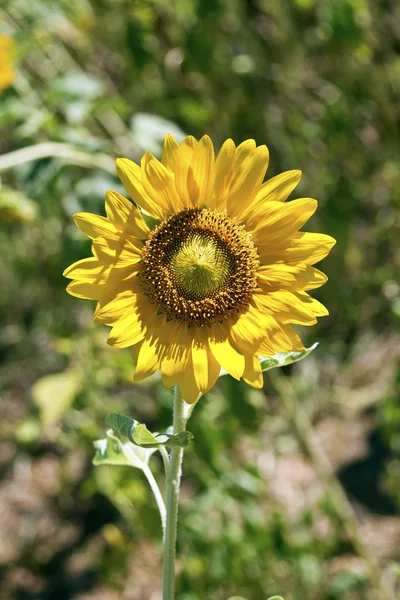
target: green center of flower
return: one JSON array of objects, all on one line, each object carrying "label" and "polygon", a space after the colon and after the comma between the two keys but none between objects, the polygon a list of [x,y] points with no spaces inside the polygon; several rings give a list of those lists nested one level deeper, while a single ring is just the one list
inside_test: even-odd
[{"label": "green center of flower", "polygon": [[258,254],[249,234],[242,225],[222,212],[201,208],[180,211],[151,231],[142,253],[142,266],[140,276],[144,294],[155,304],[160,312],[166,313],[169,319],[197,326],[210,325],[228,318],[234,313],[239,313],[247,307],[257,286],[257,271],[259,264]]},{"label": "green center of flower", "polygon": [[226,246],[212,233],[205,231],[192,231],[173,255],[170,262],[170,270],[177,287],[185,298],[199,300],[209,297],[224,289],[229,279],[233,266],[233,260]]}]

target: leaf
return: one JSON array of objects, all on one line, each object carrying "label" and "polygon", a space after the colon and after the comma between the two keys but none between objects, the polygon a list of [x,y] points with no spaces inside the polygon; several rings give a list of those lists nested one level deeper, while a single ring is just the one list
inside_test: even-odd
[{"label": "leaf", "polygon": [[41,419],[44,425],[51,425],[57,422],[71,405],[82,386],[82,380],[81,373],[76,370],[67,370],[63,372],[45,376],[37,380],[33,385],[31,390],[32,398],[39,408],[41,415]]},{"label": "leaf", "polygon": [[111,426],[114,429],[121,435],[129,438],[132,430],[138,422],[132,418],[118,413],[110,413],[106,419],[106,424]]},{"label": "leaf", "polygon": [[116,413],[110,413],[106,419],[106,423],[115,429],[121,435],[128,438],[132,444],[145,448],[158,448],[159,446],[172,447],[183,447],[187,446],[194,436],[190,432],[186,431],[173,435],[169,434],[151,433],[147,428],[145,424],[141,424],[132,418],[127,416]]},{"label": "leaf", "polygon": [[181,447],[186,447],[189,443],[191,441],[195,438],[194,437],[192,433],[188,431],[184,431],[170,437],[166,445],[170,446]]},{"label": "leaf", "polygon": [[260,357],[260,362],[262,371],[266,371],[273,368],[285,366],[299,361],[306,357],[318,346],[318,342],[301,352],[276,353],[274,356],[268,357]]},{"label": "leaf", "polygon": [[128,465],[130,464],[123,450],[121,441],[116,437],[108,430],[106,438],[94,441],[95,450],[96,450],[93,462],[95,466],[106,464],[117,465]]},{"label": "leaf", "polygon": [[158,439],[148,430],[145,424],[137,424],[133,429],[131,434],[134,442],[135,443],[140,446],[151,446],[155,445],[157,446],[168,440],[168,436],[163,436],[162,440],[161,437]]},{"label": "leaf", "polygon": [[156,448],[152,449],[141,448],[132,444],[131,442],[123,443],[113,434],[112,430],[108,430],[104,439],[96,440],[94,444],[96,452],[93,461],[94,466],[100,466],[105,464],[114,465],[127,465],[141,469],[147,465],[151,456],[156,450]]},{"label": "leaf", "polygon": [[0,218],[1,222],[18,222],[23,223],[32,222],[35,218],[37,211],[37,204],[20,192],[7,187],[2,187],[0,190]]}]

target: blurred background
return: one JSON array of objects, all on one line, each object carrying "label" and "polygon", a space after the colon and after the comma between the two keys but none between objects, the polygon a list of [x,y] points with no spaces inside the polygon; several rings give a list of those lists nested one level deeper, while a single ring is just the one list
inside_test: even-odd
[{"label": "blurred background", "polygon": [[[269,177],[287,169],[302,169],[304,175],[295,195],[319,198],[320,206],[310,228],[333,235],[339,242],[322,266],[331,280],[314,294],[329,307],[330,316],[302,334],[307,344],[321,343],[311,356],[299,364],[266,374],[264,391],[255,391],[226,377],[196,408],[189,427],[196,437],[186,454],[179,530],[177,600],[225,600],[234,594],[257,600],[279,593],[287,600],[389,600],[400,596],[400,421],[399,388],[400,264],[399,233],[400,5],[394,1],[340,0],[175,0],[0,0],[0,290],[1,333],[0,344],[0,600],[160,600],[161,545],[158,513],[142,473],[127,467],[92,467],[93,441],[105,436],[105,415],[114,410],[130,415],[158,430],[171,424],[171,394],[156,377],[137,386],[131,383],[133,369],[130,353],[106,346],[107,329],[92,324],[92,305],[66,295],[62,269],[90,253],[90,244],[73,225],[71,215],[79,210],[104,214],[104,191],[121,188],[114,171],[114,158],[123,156],[138,160],[145,148],[159,155],[164,133],[210,135],[218,148],[228,136],[238,143],[250,137],[270,147]],[[161,461],[152,458],[156,477],[161,481]]]}]

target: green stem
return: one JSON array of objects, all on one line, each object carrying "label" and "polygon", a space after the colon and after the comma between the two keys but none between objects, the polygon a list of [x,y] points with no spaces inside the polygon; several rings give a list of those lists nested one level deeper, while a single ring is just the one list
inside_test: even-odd
[{"label": "green stem", "polygon": [[166,509],[163,497],[156,481],[150,469],[147,465],[143,465],[142,470],[147,479],[152,491],[156,501],[159,511],[162,525],[163,535],[165,534],[166,518]]},{"label": "green stem", "polygon": [[159,447],[159,451],[162,457],[163,463],[164,465],[165,479],[167,482],[170,475],[170,465],[168,452],[164,446],[160,445]]},{"label": "green stem", "polygon": [[[166,506],[167,512],[164,542],[163,586],[163,600],[174,600],[175,584],[175,566],[176,544],[178,509],[180,482],[181,477],[183,453],[183,448],[175,447],[171,449],[170,471],[166,481],[167,489],[167,497]],[[177,385],[174,392],[173,434],[179,433],[185,430],[187,419],[185,415],[185,406],[179,392]]]}]

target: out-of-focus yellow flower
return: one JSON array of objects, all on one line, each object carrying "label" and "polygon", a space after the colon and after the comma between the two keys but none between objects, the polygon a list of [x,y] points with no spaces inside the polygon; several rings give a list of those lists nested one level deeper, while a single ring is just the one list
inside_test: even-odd
[{"label": "out-of-focus yellow flower", "polygon": [[[323,273],[311,266],[326,256],[336,241],[328,235],[298,231],[317,209],[317,200],[304,198],[284,203],[301,178],[301,171],[287,171],[263,183],[269,157],[268,149],[249,140],[236,147],[232,140],[225,141],[215,161],[213,144],[207,135],[197,142],[191,135],[178,144],[171,134],[166,136],[161,163],[147,151],[140,166],[127,159],[117,160],[117,169],[123,185],[140,209],[118,193],[110,191],[106,196],[106,217],[83,213],[75,215],[76,225],[93,240],[93,257],[79,261],[65,271],[65,276],[74,280],[67,288],[70,294],[80,298],[98,300],[94,320],[113,326],[107,342],[116,347],[131,347],[136,361],[134,380],[139,381],[159,370],[167,387],[178,384],[183,398],[190,404],[215,384],[222,367],[236,379],[242,378],[253,387],[261,387],[264,382],[258,357],[304,348],[291,324],[314,325],[319,317],[329,314],[326,308],[306,292],[324,284],[327,279]],[[150,231],[143,217],[144,213],[156,219],[158,224]]]},{"label": "out-of-focus yellow flower", "polygon": [[11,57],[13,49],[13,42],[11,38],[5,36],[0,34],[0,91],[12,85],[14,78],[14,70],[12,64]]}]

